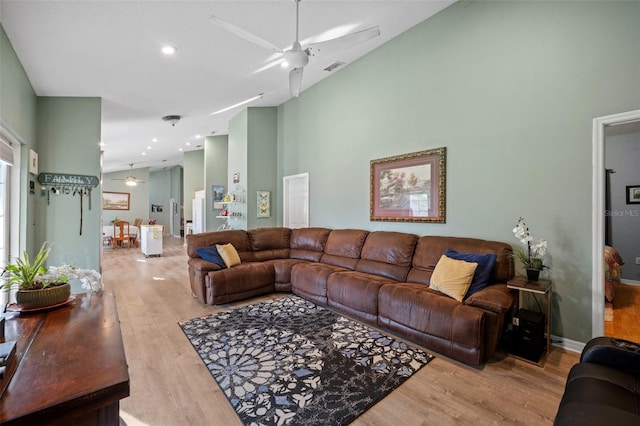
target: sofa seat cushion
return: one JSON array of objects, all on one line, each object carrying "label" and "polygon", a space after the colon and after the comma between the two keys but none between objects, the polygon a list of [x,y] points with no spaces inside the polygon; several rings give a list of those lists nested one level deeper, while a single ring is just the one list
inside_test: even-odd
[{"label": "sofa seat cushion", "polygon": [[253,262],[249,263],[244,263],[230,268],[209,272],[205,282],[207,294],[207,303],[212,304],[226,303],[231,301],[256,295],[269,293],[274,291],[275,270],[273,264],[268,262]]},{"label": "sofa seat cushion", "polygon": [[390,279],[371,274],[353,271],[334,272],[328,277],[327,286],[327,293],[328,305],[339,308],[356,317],[366,322],[377,324],[378,304],[378,297],[379,289],[386,284],[394,283],[395,281]]},{"label": "sofa seat cushion", "polygon": [[584,362],[574,365],[569,373],[565,390],[554,424],[559,425],[601,425],[606,424],[617,425],[640,425],[640,376],[630,374],[618,369],[595,363]]},{"label": "sofa seat cushion", "polygon": [[465,305],[422,284],[414,283],[385,284],[379,291],[379,325],[400,331],[413,330],[412,337],[420,337],[421,343],[445,354],[476,363],[480,363],[484,349],[484,342],[486,314],[483,310]]},{"label": "sofa seat cushion", "polygon": [[299,263],[305,263],[306,261],[298,259],[274,259],[266,262],[273,264],[275,273],[275,291],[284,291],[291,292],[291,273],[293,266]]},{"label": "sofa seat cushion", "polygon": [[291,272],[291,283],[293,293],[297,295],[317,303],[327,305],[327,281],[330,275],[336,272],[345,271],[346,269],[341,267],[320,263],[300,263],[293,265]]}]

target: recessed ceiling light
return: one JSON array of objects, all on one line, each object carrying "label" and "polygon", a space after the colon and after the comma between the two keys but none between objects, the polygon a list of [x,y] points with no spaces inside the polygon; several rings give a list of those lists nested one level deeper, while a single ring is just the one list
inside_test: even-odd
[{"label": "recessed ceiling light", "polygon": [[190,142],[186,142],[186,145],[189,146],[192,144]]},{"label": "recessed ceiling light", "polygon": [[181,148],[177,149],[181,152],[183,151],[183,148]]},{"label": "recessed ceiling light", "polygon": [[201,135],[197,134],[195,136],[196,140],[197,139],[201,138]]},{"label": "recessed ceiling light", "polygon": [[142,153],[140,154],[144,156],[148,154],[146,152],[142,152]]},{"label": "recessed ceiling light", "polygon": [[175,46],[167,45],[166,45],[161,48],[162,53],[166,55],[172,55],[176,53],[177,49]]},{"label": "recessed ceiling light", "polygon": [[153,148],[151,146],[147,146],[147,150],[151,150]]},{"label": "recessed ceiling light", "polygon": [[153,138],[152,141],[153,142],[158,142],[158,139],[157,138]]},{"label": "recessed ceiling light", "polygon": [[100,143],[99,141],[99,146],[103,147],[106,146],[106,143],[101,141]]}]

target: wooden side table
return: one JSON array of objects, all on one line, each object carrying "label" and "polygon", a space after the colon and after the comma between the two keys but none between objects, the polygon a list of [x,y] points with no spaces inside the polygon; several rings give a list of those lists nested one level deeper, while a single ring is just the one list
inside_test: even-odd
[{"label": "wooden side table", "polygon": [[545,321],[546,346],[538,362],[532,361],[528,359],[513,355],[515,357],[539,366],[543,366],[550,351],[551,347],[551,298],[552,282],[548,280],[529,281],[526,277],[519,276],[512,279],[507,282],[507,288],[519,290],[518,305],[519,308],[521,304],[522,294],[525,293],[541,294],[545,296],[547,305]]}]

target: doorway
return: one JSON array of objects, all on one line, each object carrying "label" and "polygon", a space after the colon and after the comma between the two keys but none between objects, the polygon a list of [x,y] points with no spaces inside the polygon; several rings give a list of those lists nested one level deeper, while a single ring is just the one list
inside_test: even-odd
[{"label": "doorway", "polygon": [[296,174],[298,175],[285,176],[283,179],[283,226],[289,228],[304,228],[309,227],[309,173]]},{"label": "doorway", "polygon": [[604,336],[605,290],[603,281],[604,273],[603,255],[605,243],[605,220],[606,180],[604,148],[607,128],[640,121],[640,110],[636,110],[618,114],[595,118],[593,124],[592,156],[593,160],[592,185],[592,239],[592,337]]}]

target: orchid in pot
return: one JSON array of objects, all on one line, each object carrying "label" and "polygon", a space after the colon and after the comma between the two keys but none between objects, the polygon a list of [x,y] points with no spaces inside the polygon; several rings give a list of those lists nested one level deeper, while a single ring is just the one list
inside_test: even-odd
[{"label": "orchid in pot", "polygon": [[16,289],[16,302],[24,309],[35,309],[58,304],[69,300],[71,289],[69,281],[73,279],[79,279],[82,283],[82,288],[92,291],[99,291],[102,287],[101,276],[96,270],[76,268],[68,265],[45,267],[45,263],[51,250],[51,245],[45,241],[35,257],[30,258],[26,251],[12,264],[6,266],[1,275],[3,282],[0,287],[9,290]]},{"label": "orchid in pot", "polygon": [[545,256],[547,249],[547,241],[543,239],[535,239],[530,233],[528,228],[525,223],[524,218],[520,217],[515,228],[513,230],[514,235],[526,246],[526,250],[521,247],[517,248],[516,255],[526,268],[528,280],[538,280],[540,271],[548,267],[543,264],[543,257]]}]

